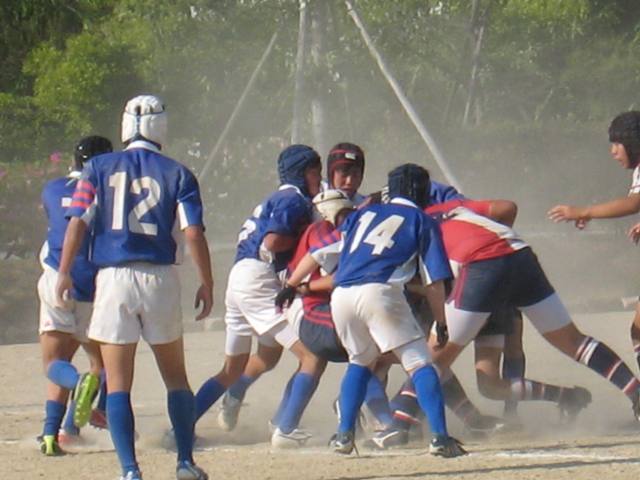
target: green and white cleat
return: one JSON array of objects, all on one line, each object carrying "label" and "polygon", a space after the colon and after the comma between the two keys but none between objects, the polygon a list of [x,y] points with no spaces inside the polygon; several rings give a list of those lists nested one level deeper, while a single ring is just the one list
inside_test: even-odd
[{"label": "green and white cleat", "polygon": [[38,437],[39,444],[41,453],[47,456],[57,456],[64,455],[64,451],[60,447],[57,439],[55,435],[44,435]]},{"label": "green and white cleat", "polygon": [[90,373],[86,373],[82,375],[77,384],[73,394],[73,399],[75,402],[74,423],[76,427],[81,428],[87,424],[91,416],[92,406],[94,400],[98,392],[100,384],[100,380],[98,376]]}]

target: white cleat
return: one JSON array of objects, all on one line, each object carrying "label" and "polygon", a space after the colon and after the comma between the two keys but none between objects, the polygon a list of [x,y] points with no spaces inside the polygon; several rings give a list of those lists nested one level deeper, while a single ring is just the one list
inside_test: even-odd
[{"label": "white cleat", "polygon": [[288,433],[281,432],[280,428],[276,428],[271,437],[271,446],[278,449],[292,449],[299,448],[305,445],[306,443],[312,436],[308,431],[297,428]]}]

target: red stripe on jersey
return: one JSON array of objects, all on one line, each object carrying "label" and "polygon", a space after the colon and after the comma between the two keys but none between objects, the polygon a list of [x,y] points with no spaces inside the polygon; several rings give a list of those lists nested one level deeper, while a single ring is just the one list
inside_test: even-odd
[{"label": "red stripe on jersey", "polygon": [[94,186],[89,182],[85,180],[79,180],[77,185],[76,190],[84,190],[90,193],[91,193],[95,194],[96,190]]},{"label": "red stripe on jersey", "polygon": [[94,194],[84,191],[82,191],[76,190],[73,195],[73,198],[79,201],[82,199],[84,199],[90,202],[92,202],[94,197]]}]

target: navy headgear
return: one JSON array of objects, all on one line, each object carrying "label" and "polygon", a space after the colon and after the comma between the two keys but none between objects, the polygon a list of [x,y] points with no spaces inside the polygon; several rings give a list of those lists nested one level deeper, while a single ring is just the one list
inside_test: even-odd
[{"label": "navy headgear", "polygon": [[312,148],[306,145],[298,144],[294,144],[284,149],[280,154],[277,161],[278,173],[281,184],[289,184],[298,187],[305,195],[309,195],[305,179],[305,170],[310,167],[320,166],[321,162],[319,154]]},{"label": "navy headgear", "polygon": [[429,204],[430,192],[430,177],[428,171],[424,168],[415,164],[408,163],[397,167],[390,171],[388,175],[388,190],[389,198],[401,197],[413,201],[419,208],[423,209]]}]

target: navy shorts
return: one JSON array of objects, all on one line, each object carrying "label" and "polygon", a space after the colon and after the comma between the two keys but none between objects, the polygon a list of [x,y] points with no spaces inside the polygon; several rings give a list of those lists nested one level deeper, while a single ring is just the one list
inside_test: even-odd
[{"label": "navy shorts", "polygon": [[[348,362],[348,355],[338,338],[335,327],[329,325],[325,322],[321,323],[313,320],[313,311],[309,314],[305,312],[301,320],[299,328],[299,338],[308,349],[317,356],[331,362]],[[315,306],[314,311],[325,315],[321,315],[326,318],[326,313],[330,313],[330,305],[327,304]]]},{"label": "navy shorts", "polygon": [[[513,319],[520,315],[519,310],[507,305],[499,305],[491,314],[477,336],[490,335],[508,335],[513,333]],[[433,324],[433,317],[427,301],[424,297],[405,290],[405,296],[418,323],[428,336]],[[451,285],[447,285],[449,291]]]},{"label": "navy shorts", "polygon": [[495,312],[507,305],[513,307],[525,307],[536,304],[553,294],[554,290],[531,248],[525,248],[508,255],[486,260],[482,260],[465,265],[456,281],[448,302],[453,302],[457,309],[473,312]]}]

